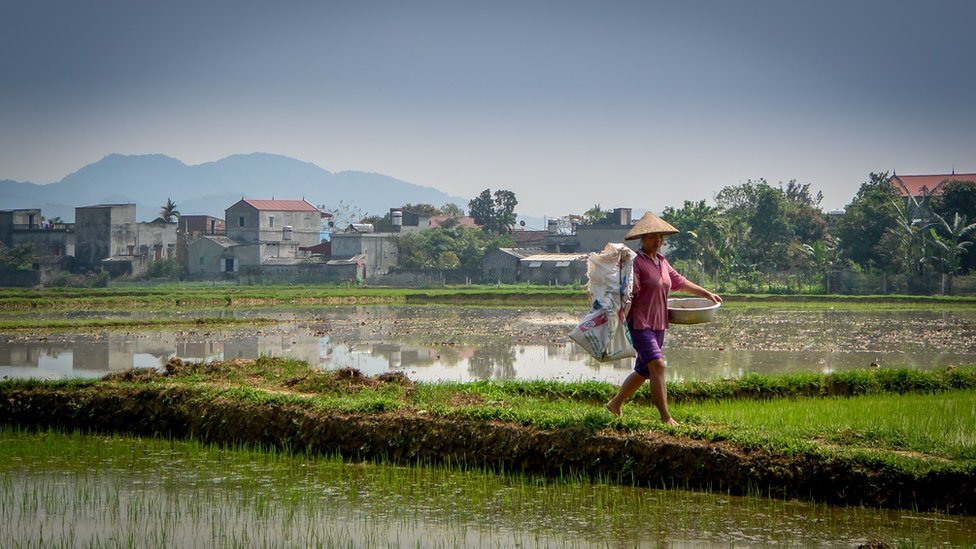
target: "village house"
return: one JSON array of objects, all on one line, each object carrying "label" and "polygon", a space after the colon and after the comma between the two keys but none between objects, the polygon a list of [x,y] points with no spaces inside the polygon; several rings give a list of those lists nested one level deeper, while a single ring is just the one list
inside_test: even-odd
[{"label": "village house", "polygon": [[190,242],[202,236],[207,235],[215,236],[227,234],[224,220],[210,215],[182,215],[178,218],[177,239],[177,260],[185,269],[188,264],[188,247]]},{"label": "village house", "polygon": [[114,276],[125,274],[138,275],[145,272],[152,261],[176,258],[176,223],[168,222],[158,218],[151,222],[136,222],[136,204],[103,204],[75,208],[75,268],[96,270],[101,266]]},{"label": "village house", "polygon": [[53,224],[42,217],[40,208],[0,210],[0,240],[6,247],[13,247],[24,244],[32,245],[35,253],[41,258],[61,258],[74,255],[75,238],[73,225],[61,223]]},{"label": "village house", "polygon": [[503,283],[510,284],[523,281],[520,268],[522,259],[534,255],[545,253],[544,249],[536,247],[527,247],[523,248],[496,248],[488,251],[482,261],[482,273],[483,281],[487,283]]},{"label": "village house", "polygon": [[587,280],[587,265],[588,253],[544,253],[529,255],[520,259],[519,263],[520,277],[520,282],[539,284],[563,285],[572,284],[585,284]]},{"label": "village house", "polygon": [[296,265],[311,256],[308,252],[300,249],[313,247],[321,242],[322,224],[323,215],[318,208],[304,200],[276,200],[242,199],[225,210],[225,234],[203,234],[188,244],[187,255],[187,269],[190,276],[205,276],[238,273],[245,269],[259,269],[264,266],[280,266]]},{"label": "village house", "polygon": [[636,250],[639,241],[624,241],[625,236],[632,226],[632,208],[615,208],[603,222],[592,224],[583,224],[576,226],[575,233],[578,243],[578,252],[598,252],[603,250],[607,243],[614,242],[621,242]]}]

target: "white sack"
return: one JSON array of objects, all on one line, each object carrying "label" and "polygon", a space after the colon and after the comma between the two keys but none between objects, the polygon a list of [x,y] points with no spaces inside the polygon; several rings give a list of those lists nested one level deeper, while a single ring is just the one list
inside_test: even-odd
[{"label": "white sack", "polygon": [[624,244],[610,243],[600,253],[591,253],[588,258],[588,289],[592,302],[592,309],[568,336],[601,363],[636,356],[626,322],[626,317],[629,311],[633,286],[633,264],[636,253]]}]

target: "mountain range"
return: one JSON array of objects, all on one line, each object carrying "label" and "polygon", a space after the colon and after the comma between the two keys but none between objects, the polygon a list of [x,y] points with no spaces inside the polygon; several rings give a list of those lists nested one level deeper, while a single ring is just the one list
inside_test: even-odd
[{"label": "mountain range", "polygon": [[40,208],[46,218],[60,217],[65,222],[74,222],[75,207],[102,204],[135,203],[137,221],[154,220],[170,198],[182,215],[203,214],[223,218],[225,209],[243,198],[266,199],[303,199],[328,211],[344,208],[351,214],[384,215],[390,208],[410,204],[428,203],[439,207],[447,203],[454,203],[466,210],[470,199],[450,195],[437,189],[405,182],[382,174],[356,171],[330,172],[313,164],[285,156],[263,153],[233,155],[214,162],[190,165],[165,155],[128,155],[112,154],[65,177],[60,181],[44,185],[10,180],[0,180],[0,209]]}]

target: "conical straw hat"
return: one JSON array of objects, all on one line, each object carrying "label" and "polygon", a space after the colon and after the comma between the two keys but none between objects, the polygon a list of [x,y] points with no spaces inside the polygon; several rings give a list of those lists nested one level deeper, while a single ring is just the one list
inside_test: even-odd
[{"label": "conical straw hat", "polygon": [[625,240],[635,240],[640,238],[646,234],[658,233],[667,235],[672,234],[676,234],[680,232],[673,226],[651,212],[647,212],[642,217],[627,233]]}]

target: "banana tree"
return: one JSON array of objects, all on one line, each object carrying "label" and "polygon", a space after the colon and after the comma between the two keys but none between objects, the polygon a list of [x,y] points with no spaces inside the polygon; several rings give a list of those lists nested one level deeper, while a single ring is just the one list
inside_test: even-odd
[{"label": "banana tree", "polygon": [[938,214],[934,214],[942,234],[931,227],[930,231],[932,248],[936,254],[927,256],[926,261],[938,266],[943,274],[948,277],[948,286],[951,291],[952,279],[960,270],[963,255],[969,252],[969,248],[974,244],[971,240],[966,240],[967,235],[976,231],[976,223],[966,224],[966,217],[956,212],[951,224]]},{"label": "banana tree", "polygon": [[928,229],[936,223],[931,219],[936,215],[928,205],[929,198],[938,194],[945,182],[941,183],[930,191],[923,188],[921,195],[915,196],[900,180],[895,180],[902,191],[903,199],[895,200],[893,204],[897,212],[896,219],[896,226],[889,230],[895,238],[906,268],[911,273],[920,274],[927,259],[926,250],[929,233]]}]

